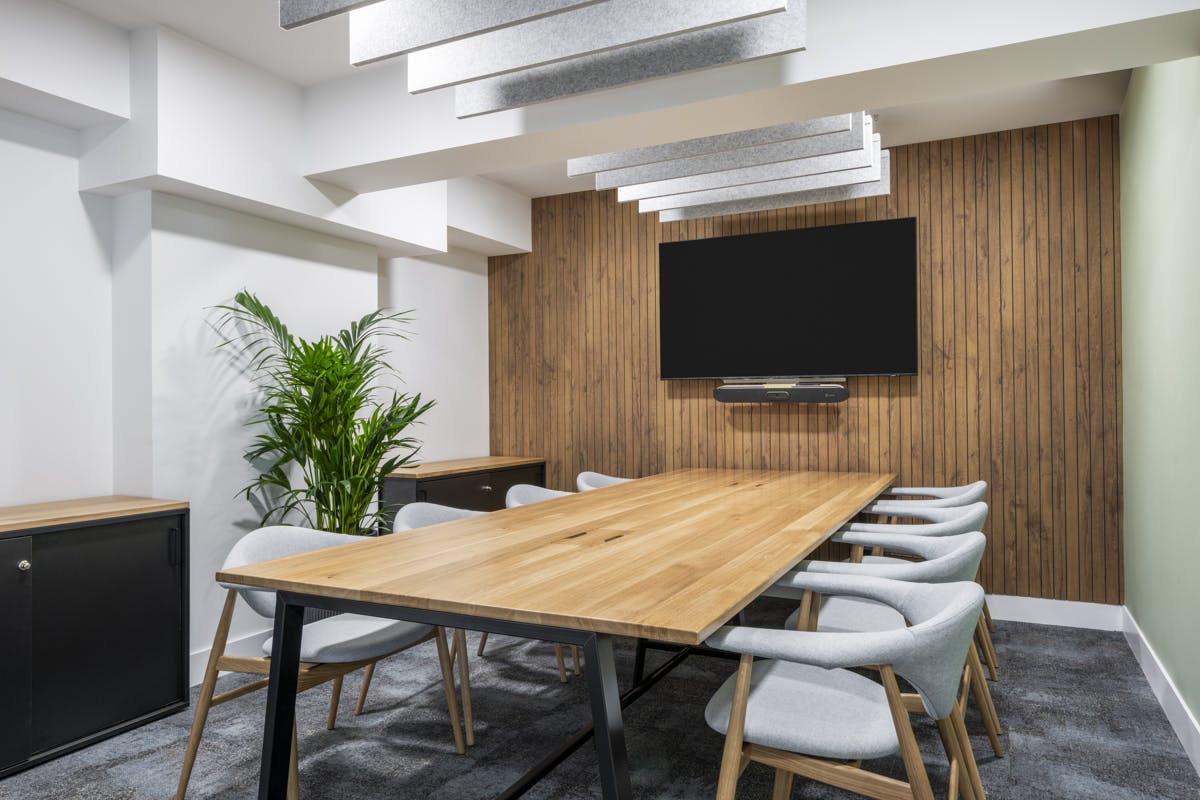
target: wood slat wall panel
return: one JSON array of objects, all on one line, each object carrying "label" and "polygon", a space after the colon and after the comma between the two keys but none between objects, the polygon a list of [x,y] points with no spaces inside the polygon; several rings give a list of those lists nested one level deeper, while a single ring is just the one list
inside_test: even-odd
[{"label": "wood slat wall panel", "polygon": [[[573,490],[575,474],[585,469],[637,477],[685,466],[897,471],[903,484],[953,484],[983,478],[991,484],[990,545],[980,574],[989,592],[1110,603],[1123,602],[1121,574],[1119,151],[1116,116],[892,148],[893,190],[891,196],[666,224],[615,201],[615,192],[570,194],[534,200],[532,253],[490,259],[491,452],[547,458],[549,486]],[[918,219],[919,376],[904,378],[851,378],[848,402],[837,405],[722,405],[711,399],[714,381],[659,381],[657,245],[662,242],[908,216]]]}]

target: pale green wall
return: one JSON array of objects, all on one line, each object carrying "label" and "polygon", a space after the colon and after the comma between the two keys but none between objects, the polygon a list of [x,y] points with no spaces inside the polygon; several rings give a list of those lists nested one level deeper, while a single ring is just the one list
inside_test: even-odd
[{"label": "pale green wall", "polygon": [[1129,84],[1120,126],[1121,186],[1124,505],[1126,604],[1195,715],[1200,716],[1200,57],[1136,69]]}]

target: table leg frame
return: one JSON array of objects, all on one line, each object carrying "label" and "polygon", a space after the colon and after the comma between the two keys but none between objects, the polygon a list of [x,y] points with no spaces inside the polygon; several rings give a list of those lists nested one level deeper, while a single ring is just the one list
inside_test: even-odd
[{"label": "table leg frame", "polygon": [[[503,797],[519,796],[595,733],[602,795],[607,800],[628,800],[632,797],[622,711],[634,697],[627,699],[619,693],[611,636],[588,631],[469,616],[461,614],[277,591],[274,633],[275,650],[271,661],[258,798],[262,800],[286,800],[291,746],[291,732],[295,719],[295,704],[304,609],[310,607],[466,629],[581,646],[584,650],[593,725],[573,737],[562,750],[543,761],[544,768],[519,780]],[[664,672],[661,667],[653,677],[655,683]]]}]

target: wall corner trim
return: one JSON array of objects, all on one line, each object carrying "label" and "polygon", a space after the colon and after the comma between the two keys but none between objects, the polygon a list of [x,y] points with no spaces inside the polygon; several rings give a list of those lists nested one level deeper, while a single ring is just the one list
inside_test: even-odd
[{"label": "wall corner trim", "polygon": [[1194,768],[1200,773],[1200,723],[1184,701],[1181,694],[1162,664],[1128,607],[1122,607],[1123,631],[1127,641],[1146,677],[1153,692],[1180,741]]}]

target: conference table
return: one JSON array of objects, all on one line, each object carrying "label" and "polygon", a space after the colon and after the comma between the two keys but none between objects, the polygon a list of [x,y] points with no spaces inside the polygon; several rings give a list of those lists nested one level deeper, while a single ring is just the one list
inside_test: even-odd
[{"label": "conference table", "polygon": [[[618,485],[405,532],[357,540],[344,545],[218,572],[218,581],[276,591],[276,613],[259,791],[260,800],[286,800],[304,610],[313,607],[576,645],[582,648],[593,724],[533,772],[531,779],[501,796],[515,797],[586,738],[594,738],[603,798],[623,800],[632,797],[621,709],[667,669],[689,654],[892,484],[894,474],[697,468],[672,471]],[[646,642],[677,650],[672,662],[643,679],[640,659],[635,684],[624,696],[619,692],[612,637],[631,637]]]}]

